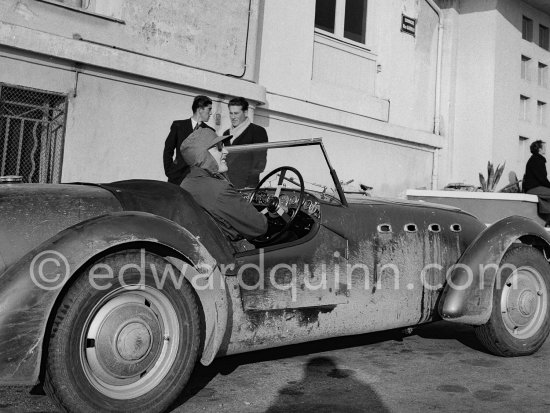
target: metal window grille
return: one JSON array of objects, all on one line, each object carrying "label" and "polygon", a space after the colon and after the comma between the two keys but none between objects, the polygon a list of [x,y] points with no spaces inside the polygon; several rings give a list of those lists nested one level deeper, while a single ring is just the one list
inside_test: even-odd
[{"label": "metal window grille", "polygon": [[0,176],[11,175],[18,175],[23,177],[23,182],[36,183],[53,183],[60,182],[66,120],[67,102],[67,96],[60,94],[4,84],[0,84]]}]

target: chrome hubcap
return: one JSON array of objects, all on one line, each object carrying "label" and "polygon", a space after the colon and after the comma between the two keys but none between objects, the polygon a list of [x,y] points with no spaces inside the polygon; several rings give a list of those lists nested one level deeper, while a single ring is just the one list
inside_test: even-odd
[{"label": "chrome hubcap", "polygon": [[516,338],[522,339],[526,339],[534,335],[539,330],[543,323],[546,315],[548,303],[547,300],[547,287],[543,277],[534,268],[528,267],[520,267],[511,273],[507,279],[502,290],[501,311],[502,316],[506,330]]},{"label": "chrome hubcap", "polygon": [[151,348],[152,335],[147,325],[140,322],[131,322],[124,327],[117,335],[117,342],[116,348],[118,353],[123,360],[130,361],[134,361],[142,359],[147,354]]},{"label": "chrome hubcap", "polygon": [[130,291],[127,286],[115,291],[102,299],[87,318],[85,328],[81,337],[81,364],[86,375],[92,385],[103,394],[116,399],[130,399],[145,394],[160,383],[174,363],[179,342],[180,332],[176,310],[166,296],[158,290],[145,286],[134,286]]}]

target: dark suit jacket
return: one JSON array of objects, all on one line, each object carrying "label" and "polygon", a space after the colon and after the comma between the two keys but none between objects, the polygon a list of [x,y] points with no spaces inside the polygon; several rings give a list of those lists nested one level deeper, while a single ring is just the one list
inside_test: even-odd
[{"label": "dark suit jacket", "polygon": [[[226,160],[228,167],[228,176],[230,180],[236,188],[252,187],[256,187],[259,182],[259,174],[264,171],[266,163],[266,150],[252,152],[228,154]],[[224,144],[228,146],[233,145],[238,145],[269,142],[266,130],[262,127],[251,123],[249,127],[238,137],[231,144],[229,139],[225,140]],[[224,135],[230,135],[229,129],[224,132]]]},{"label": "dark suit jacket", "polygon": [[[168,182],[178,185],[182,182],[183,178],[189,173],[189,167],[183,159],[180,151],[180,147],[182,143],[193,131],[191,119],[187,119],[185,120],[177,120],[172,123],[169,134],[166,139],[163,154],[163,161],[165,173],[168,178]],[[207,127],[213,130],[210,126],[202,122],[199,127]],[[174,151],[175,153],[175,161],[174,158]]]}]

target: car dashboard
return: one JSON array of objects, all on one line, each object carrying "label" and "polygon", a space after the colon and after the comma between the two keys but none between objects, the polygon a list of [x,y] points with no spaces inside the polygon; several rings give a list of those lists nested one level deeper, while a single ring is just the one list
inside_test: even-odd
[{"label": "car dashboard", "polygon": [[[297,216],[288,229],[289,234],[285,237],[285,241],[299,239],[310,233],[319,223],[321,216],[321,206],[316,197],[306,192],[303,201],[300,206],[300,192],[295,190],[287,189],[282,189],[279,198],[279,206],[283,208],[290,216],[298,209]],[[249,201],[252,196],[252,204],[260,211],[264,210],[268,205],[275,193],[275,189],[267,188],[263,188],[254,193],[254,190],[241,190],[242,197]],[[283,226],[284,221],[278,222],[275,220],[270,220],[270,232],[277,232]]]},{"label": "car dashboard", "polygon": [[[290,210],[295,210],[298,206],[300,195],[298,191],[283,189],[279,197],[279,205],[287,211]],[[306,193],[302,205],[300,205],[300,211],[311,216],[311,217],[319,219],[320,217],[320,205],[316,198]],[[256,206],[263,207],[267,206],[275,191],[272,189],[260,189],[254,196],[252,203]],[[244,194],[247,200],[253,195],[252,191]]]}]

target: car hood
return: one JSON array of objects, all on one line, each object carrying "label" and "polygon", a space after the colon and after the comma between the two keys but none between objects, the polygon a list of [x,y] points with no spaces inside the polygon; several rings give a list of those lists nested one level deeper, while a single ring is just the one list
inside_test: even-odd
[{"label": "car hood", "polygon": [[1,184],[0,189],[0,273],[28,252],[59,232],[82,221],[108,213],[122,211],[121,203],[107,190],[96,186],[61,184]]},{"label": "car hood", "polygon": [[345,195],[349,203],[354,204],[385,205],[384,204],[398,205],[419,207],[423,207],[448,211],[461,212],[473,216],[473,215],[457,207],[440,204],[421,201],[413,201],[401,199],[393,198],[389,198],[367,197],[363,195],[351,196],[348,194]]}]

